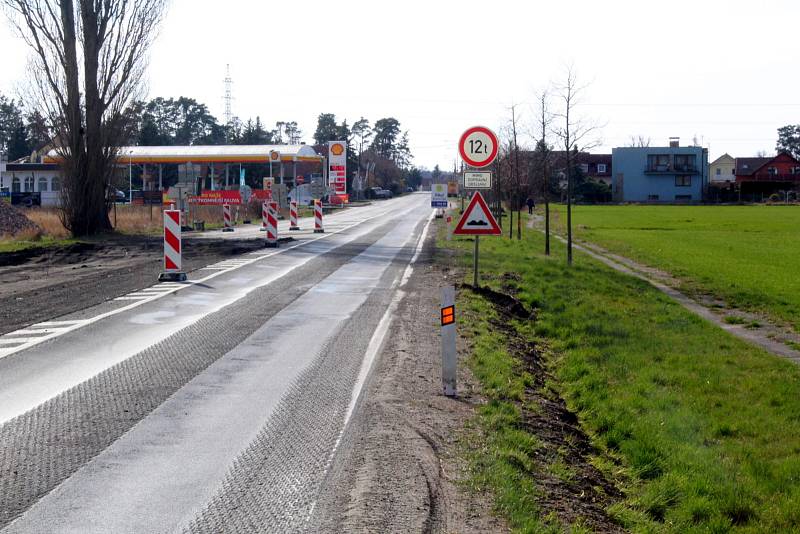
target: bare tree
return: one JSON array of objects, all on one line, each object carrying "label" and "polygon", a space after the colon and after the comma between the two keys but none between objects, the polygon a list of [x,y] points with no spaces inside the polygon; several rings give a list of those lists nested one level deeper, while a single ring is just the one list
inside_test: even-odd
[{"label": "bare tree", "polygon": [[[510,108],[511,114],[511,120],[510,125],[511,130],[512,158],[513,193],[511,211],[516,207],[517,213],[517,239],[521,241],[521,208],[520,204],[521,186],[519,153],[520,153],[518,141],[518,130],[517,105],[513,104]],[[513,233],[513,228],[510,229]]]},{"label": "bare tree", "polygon": [[550,95],[548,89],[544,89],[537,96],[539,106],[538,110],[536,152],[538,156],[537,165],[541,179],[543,200],[545,208],[545,255],[550,255],[550,208],[549,204],[550,186],[549,182],[550,174],[549,162],[550,154],[550,149],[547,138],[551,127],[552,119],[552,115],[550,111]]},{"label": "bare tree", "polygon": [[643,148],[650,147],[651,141],[651,137],[646,137],[640,134],[635,136],[631,134],[628,146],[633,147]]},{"label": "bare tree", "polygon": [[30,85],[43,114],[51,124],[64,175],[62,197],[62,223],[74,235],[90,235],[110,229],[106,196],[106,189],[114,170],[119,144],[127,137],[132,118],[125,110],[140,95],[148,51],[163,15],[167,0],[0,0],[0,5],[5,7],[11,23],[33,51]]},{"label": "bare tree", "polygon": [[575,108],[580,104],[587,85],[580,85],[573,65],[567,67],[563,83],[558,88],[558,98],[560,102],[560,110],[554,115],[561,120],[561,125],[554,131],[561,141],[565,151],[567,186],[567,261],[570,266],[573,258],[572,241],[572,208],[573,186],[573,157],[580,150],[586,150],[596,145],[597,141],[591,139],[599,127],[578,116]]}]

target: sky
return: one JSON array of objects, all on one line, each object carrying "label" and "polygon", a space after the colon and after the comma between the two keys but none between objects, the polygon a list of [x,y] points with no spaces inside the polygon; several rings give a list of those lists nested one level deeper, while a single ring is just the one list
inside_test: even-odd
[{"label": "sky", "polygon": [[[567,66],[572,65],[584,90],[574,113],[599,129],[590,139],[593,152],[608,152],[640,135],[651,140],[652,146],[666,145],[669,136],[680,136],[682,145],[696,141],[709,148],[711,159],[725,153],[740,157],[774,151],[778,126],[800,123],[800,51],[794,26],[800,15],[800,3],[795,0],[675,0],[668,2],[616,0],[527,1],[409,0],[402,2],[350,1],[269,2],[238,0],[173,0],[150,56],[147,97],[192,97],[206,104],[222,122],[226,65],[231,65],[234,114],[244,120],[258,116],[270,127],[277,121],[298,121],[305,142],[311,142],[319,113],[334,113],[339,121],[395,117],[408,132],[415,165],[451,169],[458,157],[457,142],[464,129],[481,124],[501,132],[509,123],[511,105],[517,105],[522,144],[533,145],[538,91],[562,84]],[[0,23],[0,91],[13,97],[25,79],[28,50],[4,19]]]}]

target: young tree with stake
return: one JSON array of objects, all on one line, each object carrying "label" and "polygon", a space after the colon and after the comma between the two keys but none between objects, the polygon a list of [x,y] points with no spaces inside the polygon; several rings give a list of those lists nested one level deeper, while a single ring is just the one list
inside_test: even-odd
[{"label": "young tree with stake", "polygon": [[538,113],[538,136],[536,150],[538,157],[537,165],[542,182],[542,192],[545,211],[545,255],[550,255],[550,215],[549,196],[550,192],[549,177],[549,167],[550,149],[547,138],[551,127],[552,117],[549,106],[549,101],[550,97],[548,89],[544,89],[537,96],[539,106]]},{"label": "young tree with stake", "polygon": [[596,141],[589,141],[599,127],[579,117],[576,112],[576,108],[580,103],[587,86],[579,84],[575,68],[571,65],[567,67],[564,82],[558,88],[557,95],[561,105],[561,110],[554,115],[561,120],[561,125],[555,131],[565,151],[567,186],[567,261],[570,266],[573,260],[572,239],[572,207],[573,185],[573,156],[581,150],[586,150],[596,145]]}]

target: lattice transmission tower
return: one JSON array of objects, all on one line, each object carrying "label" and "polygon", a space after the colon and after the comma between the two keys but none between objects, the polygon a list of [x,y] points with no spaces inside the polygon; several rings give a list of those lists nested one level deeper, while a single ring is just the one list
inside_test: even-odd
[{"label": "lattice transmission tower", "polygon": [[225,97],[224,95],[225,108],[224,117],[226,125],[230,125],[234,118],[232,110],[232,87],[233,81],[230,74],[230,66],[229,63],[226,67],[226,78],[224,79],[225,89]]}]

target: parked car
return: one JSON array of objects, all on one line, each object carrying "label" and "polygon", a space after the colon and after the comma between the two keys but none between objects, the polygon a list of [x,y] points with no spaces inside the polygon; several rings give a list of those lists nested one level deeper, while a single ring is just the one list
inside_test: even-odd
[{"label": "parked car", "polygon": [[127,195],[122,191],[113,187],[109,187],[107,193],[107,197],[109,201],[123,203],[127,201]]},{"label": "parked car", "polygon": [[392,195],[390,191],[383,189],[379,187],[368,188],[366,192],[368,198],[375,199],[386,199],[391,198]]}]

